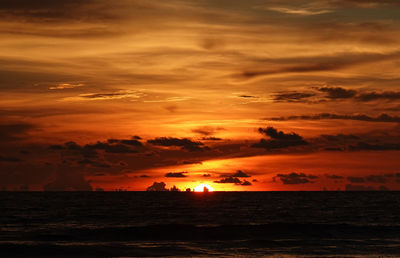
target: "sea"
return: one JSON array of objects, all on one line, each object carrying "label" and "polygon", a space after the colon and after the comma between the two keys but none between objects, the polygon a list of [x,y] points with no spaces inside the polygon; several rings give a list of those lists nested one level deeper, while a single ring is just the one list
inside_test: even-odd
[{"label": "sea", "polygon": [[0,192],[0,257],[201,257],[400,257],[400,192],[214,192],[204,193],[182,192]]}]

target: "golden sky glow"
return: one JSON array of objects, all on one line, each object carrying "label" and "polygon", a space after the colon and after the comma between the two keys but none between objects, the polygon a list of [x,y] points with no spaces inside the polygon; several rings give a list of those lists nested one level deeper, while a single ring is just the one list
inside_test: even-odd
[{"label": "golden sky glow", "polygon": [[0,186],[5,189],[60,190],[104,189],[144,190],[155,182],[165,182],[167,187],[192,188],[202,183],[209,184],[216,191],[310,190],[361,189],[367,188],[400,190],[400,125],[400,5],[398,1],[334,0],[291,1],[263,0],[239,1],[184,0],[158,1],[120,0],[116,1],[94,0],[87,1],[5,0],[0,3],[0,169]]}]

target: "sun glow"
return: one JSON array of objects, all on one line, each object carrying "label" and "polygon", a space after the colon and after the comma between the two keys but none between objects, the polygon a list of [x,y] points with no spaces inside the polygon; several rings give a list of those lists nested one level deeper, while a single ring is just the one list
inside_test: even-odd
[{"label": "sun glow", "polygon": [[206,184],[201,184],[197,186],[194,189],[195,192],[212,192],[213,190],[213,189],[210,185]]}]

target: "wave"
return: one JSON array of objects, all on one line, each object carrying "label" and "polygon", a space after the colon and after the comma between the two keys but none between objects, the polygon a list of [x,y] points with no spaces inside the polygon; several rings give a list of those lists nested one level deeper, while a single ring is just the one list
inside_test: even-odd
[{"label": "wave", "polygon": [[52,241],[57,240],[81,240],[83,241],[95,239],[99,241],[120,241],[143,240],[230,240],[253,239],[287,239],[291,238],[298,239],[328,238],[343,239],[373,239],[371,238],[391,239],[398,238],[400,230],[400,226],[378,226],[380,225],[361,226],[345,224],[313,224],[291,223],[272,223],[274,224],[250,225],[230,225],[208,226],[201,226],[178,224],[150,225],[146,226],[126,227],[83,228],[64,228],[47,230],[43,229],[22,234],[19,231],[19,236],[24,235],[24,240]]},{"label": "wave", "polygon": [[177,224],[171,224],[131,227],[83,228],[57,230],[43,230],[18,235],[14,238],[0,239],[0,252],[7,257],[70,257],[123,257],[146,256],[232,256],[299,255],[320,256],[333,255],[344,256],[371,255],[396,256],[400,255],[400,242],[398,238],[400,230],[399,226],[357,226],[345,224],[310,224],[274,223],[273,224],[251,225],[234,225],[200,226]]}]

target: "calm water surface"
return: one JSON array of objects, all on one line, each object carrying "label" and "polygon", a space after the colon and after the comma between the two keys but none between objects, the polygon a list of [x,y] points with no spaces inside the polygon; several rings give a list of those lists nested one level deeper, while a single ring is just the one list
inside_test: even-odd
[{"label": "calm water surface", "polygon": [[197,193],[150,192],[0,192],[0,253],[5,257],[124,257],[147,256],[327,256],[349,257],[362,256],[400,256],[400,192],[217,192],[205,194]]}]

